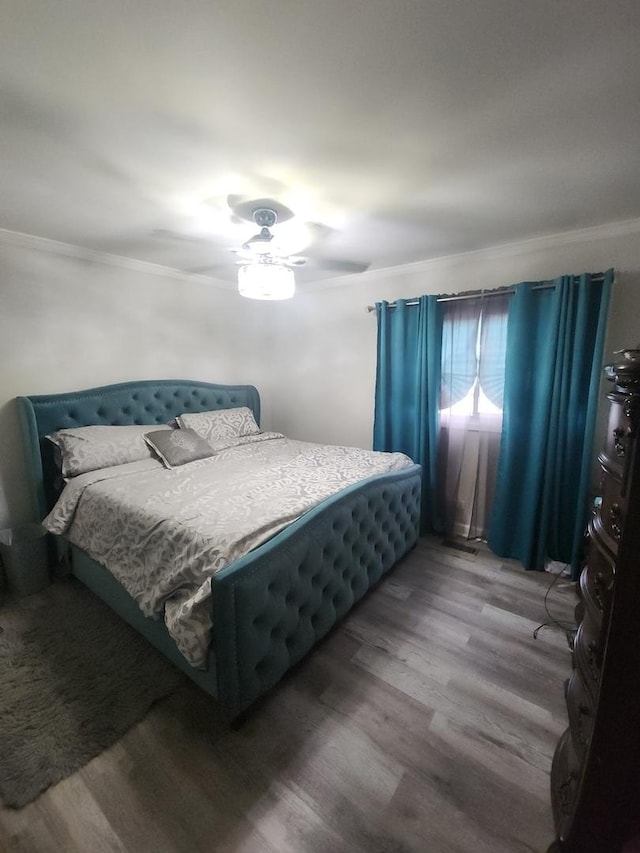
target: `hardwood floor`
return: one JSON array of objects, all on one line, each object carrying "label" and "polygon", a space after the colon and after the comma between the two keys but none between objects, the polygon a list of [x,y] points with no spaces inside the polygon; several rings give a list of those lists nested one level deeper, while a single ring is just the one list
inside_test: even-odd
[{"label": "hardwood floor", "polygon": [[[533,629],[547,619],[542,603],[551,575],[528,572],[485,551],[473,557],[426,539],[256,708],[241,728],[230,732],[218,716],[213,701],[191,685],[160,704],[116,745],[21,810],[0,809],[0,849],[9,853],[101,853],[106,850],[157,853],[513,853],[545,850],[554,836],[548,790],[552,750],[566,723],[562,686],[571,668],[565,633],[546,627],[533,639]],[[575,598],[570,584],[558,583],[548,598],[555,617],[571,620]]]}]

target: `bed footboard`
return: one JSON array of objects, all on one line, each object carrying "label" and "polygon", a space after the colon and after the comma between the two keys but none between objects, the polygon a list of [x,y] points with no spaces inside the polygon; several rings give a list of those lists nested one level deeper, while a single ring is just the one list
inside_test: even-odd
[{"label": "bed footboard", "polygon": [[213,596],[214,644],[220,701],[231,716],[237,715],[274,685],[290,667],[296,664],[418,540],[420,507],[420,467],[412,467],[354,485],[311,511],[274,538],[212,578]]}]

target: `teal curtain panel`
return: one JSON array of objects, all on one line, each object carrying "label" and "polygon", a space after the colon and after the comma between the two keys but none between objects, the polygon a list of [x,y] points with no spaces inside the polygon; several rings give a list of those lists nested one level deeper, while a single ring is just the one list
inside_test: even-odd
[{"label": "teal curtain panel", "polygon": [[385,301],[376,304],[377,324],[377,365],[373,446],[376,450],[404,452],[422,467],[421,530],[438,532],[442,529],[436,492],[437,484],[437,449],[439,425],[438,411],[440,391],[442,332],[442,312],[436,296],[423,296],[416,300],[397,300],[393,305]]},{"label": "teal curtain panel", "polygon": [[613,269],[602,275],[563,276],[551,282],[517,284],[509,309],[502,434],[494,504],[488,538],[489,546],[497,555],[519,559],[527,569],[542,570],[547,558],[569,563],[576,578],[588,513],[592,451],[607,314],[613,278]]}]

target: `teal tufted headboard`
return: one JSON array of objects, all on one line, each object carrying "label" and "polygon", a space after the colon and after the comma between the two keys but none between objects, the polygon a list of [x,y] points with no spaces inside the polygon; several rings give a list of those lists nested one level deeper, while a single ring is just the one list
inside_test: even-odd
[{"label": "teal tufted headboard", "polygon": [[45,436],[59,429],[91,425],[165,424],[184,412],[196,412],[245,406],[251,408],[259,425],[260,419],[260,399],[257,389],[250,385],[225,385],[186,380],[142,380],[103,386],[66,394],[39,395],[17,398],[26,456],[27,474],[31,489],[33,503],[41,519],[48,513],[56,498],[55,481],[58,475],[53,458],[53,447]]}]

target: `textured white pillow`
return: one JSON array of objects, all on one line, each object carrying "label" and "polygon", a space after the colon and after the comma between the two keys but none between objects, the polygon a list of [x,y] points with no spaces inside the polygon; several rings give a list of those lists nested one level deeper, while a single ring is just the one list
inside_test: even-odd
[{"label": "textured white pillow", "polygon": [[145,459],[153,454],[142,436],[154,428],[148,425],[126,425],[120,426],[100,425],[63,429],[46,437],[57,447],[59,456],[61,473],[63,477],[67,478],[91,471]]},{"label": "textured white pillow", "polygon": [[198,435],[210,442],[217,442],[248,435],[252,435],[260,432],[252,411],[247,407],[240,407],[197,413],[185,413],[180,415],[177,420],[180,427],[193,429]]}]

